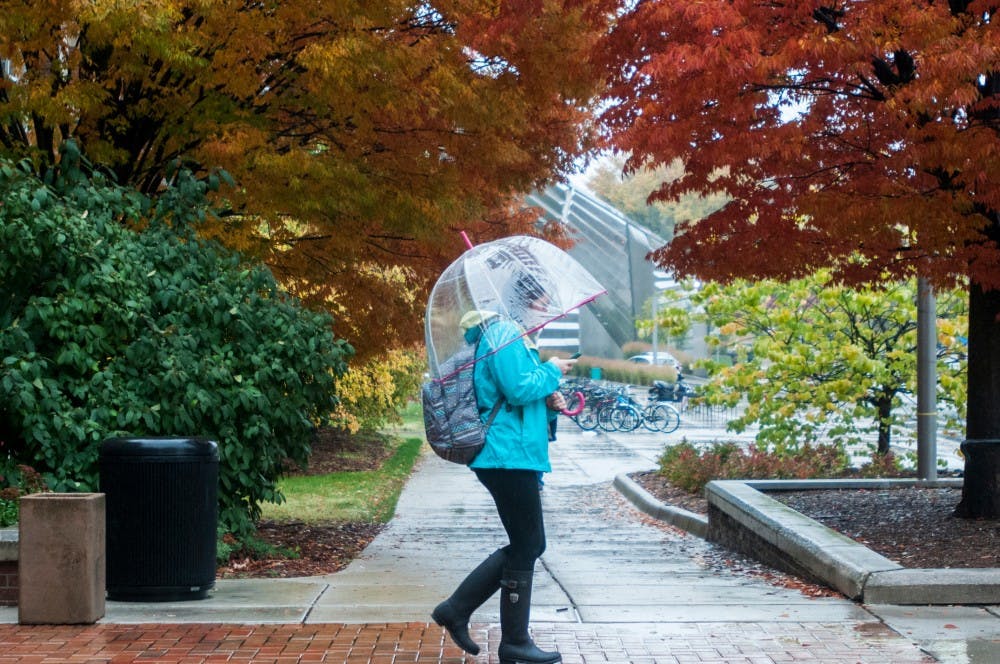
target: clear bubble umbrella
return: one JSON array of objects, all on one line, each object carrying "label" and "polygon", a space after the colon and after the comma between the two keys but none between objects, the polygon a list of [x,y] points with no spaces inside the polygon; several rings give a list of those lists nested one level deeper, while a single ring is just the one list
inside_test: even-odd
[{"label": "clear bubble umbrella", "polygon": [[603,286],[569,254],[544,240],[528,236],[512,236],[469,248],[442,273],[431,292],[425,318],[425,337],[431,378],[444,379],[459,369],[447,361],[466,346],[465,331],[496,316],[509,318],[521,326],[524,335],[531,335],[550,323],[587,304],[606,292]]}]

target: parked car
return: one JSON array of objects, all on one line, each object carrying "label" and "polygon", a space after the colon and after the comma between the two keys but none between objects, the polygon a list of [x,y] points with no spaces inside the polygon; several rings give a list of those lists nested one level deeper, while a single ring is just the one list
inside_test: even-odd
[{"label": "parked car", "polygon": [[[679,360],[667,351],[657,351],[655,364],[659,366],[672,366],[678,373],[682,373],[682,365]],[[651,352],[647,352],[629,357],[628,361],[639,364],[654,365],[654,354]]]}]

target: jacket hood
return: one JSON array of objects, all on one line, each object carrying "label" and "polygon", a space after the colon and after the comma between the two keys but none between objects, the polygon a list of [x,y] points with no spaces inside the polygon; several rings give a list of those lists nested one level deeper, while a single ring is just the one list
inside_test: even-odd
[{"label": "jacket hood", "polygon": [[472,310],[463,315],[460,321],[459,325],[466,341],[471,344],[476,343],[487,325],[495,319],[500,318],[497,312],[485,310]]}]

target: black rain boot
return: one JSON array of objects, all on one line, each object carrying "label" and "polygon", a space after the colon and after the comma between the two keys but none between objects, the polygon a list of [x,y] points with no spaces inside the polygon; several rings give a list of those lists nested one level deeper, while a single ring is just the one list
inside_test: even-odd
[{"label": "black rain boot", "polygon": [[473,612],[494,594],[499,587],[506,558],[506,552],[501,549],[494,552],[467,576],[449,598],[438,605],[433,611],[431,615],[435,622],[446,629],[454,642],[465,651],[476,656],[481,648],[469,637],[468,622]]},{"label": "black rain boot", "polygon": [[501,584],[501,640],[498,649],[500,664],[555,664],[562,661],[560,653],[556,651],[549,652],[540,650],[531,639],[528,632],[533,575],[533,571],[523,571],[504,569]]}]

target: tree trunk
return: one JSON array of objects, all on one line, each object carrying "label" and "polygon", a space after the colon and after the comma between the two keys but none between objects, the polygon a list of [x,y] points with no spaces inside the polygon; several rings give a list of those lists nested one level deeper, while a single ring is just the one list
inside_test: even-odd
[{"label": "tree trunk", "polygon": [[891,398],[887,399],[883,398],[877,402],[878,420],[878,431],[877,454],[883,456],[889,453],[891,445],[891,419],[892,402]]},{"label": "tree trunk", "polygon": [[957,517],[995,519],[1000,518],[1000,319],[1000,290],[986,292],[974,282],[969,292],[968,389],[968,406],[966,430],[966,440],[961,446],[966,461],[962,497],[954,513]]},{"label": "tree trunk", "polygon": [[964,440],[961,447],[965,460],[965,473],[962,498],[955,511],[955,516],[962,518],[1000,519],[1000,439]]}]

